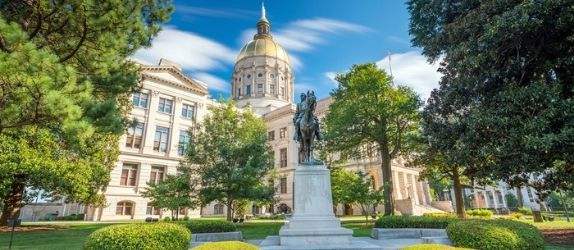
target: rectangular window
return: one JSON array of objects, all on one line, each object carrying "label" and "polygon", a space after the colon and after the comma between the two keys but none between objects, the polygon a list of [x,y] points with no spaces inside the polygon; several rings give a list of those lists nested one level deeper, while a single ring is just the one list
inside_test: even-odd
[{"label": "rectangular window", "polygon": [[241,96],[241,89],[239,88],[238,90],[237,88],[238,96]]},{"label": "rectangular window", "polygon": [[139,92],[140,93],[134,93],[132,96],[132,103],[134,107],[147,108],[148,100],[148,94]]},{"label": "rectangular window", "polygon": [[136,186],[138,169],[137,165],[133,164],[123,164],[122,169],[120,181],[120,185],[123,186]]},{"label": "rectangular window", "polygon": [[281,87],[281,96],[285,96],[285,87]]},{"label": "rectangular window", "polygon": [[284,127],[280,129],[280,138],[285,138],[287,133],[287,129],[288,128]]},{"label": "rectangular window", "polygon": [[167,113],[171,114],[172,112],[173,102],[174,101],[169,99],[160,97],[158,107],[158,111],[160,112]]},{"label": "rectangular window", "polygon": [[269,141],[273,141],[275,138],[275,131],[269,131],[268,134],[268,139]]},{"label": "rectangular window", "polygon": [[281,178],[280,181],[280,193],[282,194],[286,194],[287,192],[287,178]]},{"label": "rectangular window", "polygon": [[162,152],[166,152],[167,150],[168,141],[169,133],[169,128],[161,127],[158,126],[156,129],[154,144],[154,148],[153,146],[154,151]]},{"label": "rectangular window", "polygon": [[133,204],[130,202],[124,201],[122,202],[118,202],[116,205],[116,215],[132,215]]},{"label": "rectangular window", "polygon": [[194,115],[194,111],[195,107],[193,105],[183,104],[182,107],[182,114],[181,114],[183,118],[189,119],[193,119]]},{"label": "rectangular window", "polygon": [[257,93],[263,93],[263,84],[258,84],[257,87]]},{"label": "rectangular window", "polygon": [[271,94],[275,94],[275,84],[270,84],[269,89],[269,93]]},{"label": "rectangular window", "polygon": [[129,127],[127,133],[126,143],[126,147],[133,148],[140,148],[142,144],[143,133],[144,127],[144,123],[138,122],[133,126]]},{"label": "rectangular window", "polygon": [[534,202],[534,199],[532,191],[530,187],[526,187],[528,197],[530,202]]},{"label": "rectangular window", "polygon": [[164,177],[164,173],[165,169],[164,167],[152,167],[150,174],[150,178],[149,182],[153,183],[158,184],[163,181]]},{"label": "rectangular window", "polygon": [[287,167],[287,150],[286,148],[282,148],[281,150],[280,148],[280,167],[282,168]]},{"label": "rectangular window", "polygon": [[246,95],[249,96],[251,95],[251,85],[247,85],[246,88]]},{"label": "rectangular window", "polygon": [[147,203],[146,214],[149,215],[160,215],[160,209],[155,207],[153,203],[152,202],[148,202],[150,203]]},{"label": "rectangular window", "polygon": [[189,132],[184,130],[180,131],[179,141],[178,154],[181,156],[185,155],[189,147],[189,145],[191,141],[191,136]]}]

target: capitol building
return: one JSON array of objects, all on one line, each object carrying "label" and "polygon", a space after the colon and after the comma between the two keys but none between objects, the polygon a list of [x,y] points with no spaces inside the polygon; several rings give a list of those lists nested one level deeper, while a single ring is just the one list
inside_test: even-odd
[{"label": "capitol building", "polygon": [[[141,196],[148,182],[159,182],[169,174],[174,174],[184,152],[193,135],[189,132],[208,115],[208,107],[217,103],[209,96],[207,84],[187,76],[178,64],[162,58],[157,65],[142,65],[141,70],[142,79],[140,92],[133,94],[130,118],[137,121],[120,140],[120,148],[121,154],[111,173],[110,183],[103,192],[107,201],[107,206],[102,208],[87,208],[87,219],[95,221],[134,219],[168,216],[169,212],[154,207],[150,200]],[[250,108],[266,122],[268,131],[268,141],[274,151],[275,165],[280,178],[270,181],[276,188],[277,203],[272,206],[265,207],[251,206],[248,213],[255,215],[288,212],[293,206],[293,173],[299,161],[297,142],[293,140],[294,127],[292,122],[296,104],[294,82],[295,77],[290,64],[288,52],[273,39],[270,22],[266,17],[264,7],[260,19],[256,22],[257,32],[252,39],[240,50],[235,63],[233,73],[230,77],[231,85],[231,96],[240,108]],[[392,174],[397,210],[404,214],[421,214],[432,210],[428,182],[419,180],[419,170],[407,167],[401,159],[395,159],[392,163]],[[374,152],[368,157],[347,162],[344,166],[347,170],[361,170],[372,176],[376,187],[382,186],[381,158]],[[224,216],[226,209],[222,204],[213,203],[196,210],[181,209],[180,215],[192,217],[209,216]],[[316,113],[320,120],[327,113],[332,99],[328,97],[318,101]],[[361,210],[340,204],[337,214],[358,214]]]}]

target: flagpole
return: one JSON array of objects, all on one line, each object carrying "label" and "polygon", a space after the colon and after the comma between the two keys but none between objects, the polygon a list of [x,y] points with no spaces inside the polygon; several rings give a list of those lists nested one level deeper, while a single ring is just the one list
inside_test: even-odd
[{"label": "flagpole", "polygon": [[392,70],[391,61],[391,53],[392,52],[388,51],[388,57],[389,69],[391,78],[391,82],[394,87],[394,79]]}]

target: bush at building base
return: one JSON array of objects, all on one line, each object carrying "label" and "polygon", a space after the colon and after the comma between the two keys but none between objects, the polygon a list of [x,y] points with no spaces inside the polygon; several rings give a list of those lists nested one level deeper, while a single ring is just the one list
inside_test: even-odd
[{"label": "bush at building base", "polygon": [[191,233],[183,226],[171,223],[157,223],[147,224],[135,223],[133,224],[109,226],[98,230],[89,235],[83,249],[90,250],[100,249],[111,250],[150,250],[187,249],[191,238]]},{"label": "bush at building base", "polygon": [[544,249],[544,241],[540,232],[533,226],[529,224],[521,222],[502,219],[496,220],[466,220],[453,223],[449,225],[446,229],[447,234],[449,238],[455,246],[472,248],[481,250],[500,249],[527,249],[531,250],[538,249]]},{"label": "bush at building base", "polygon": [[470,248],[462,248],[456,247],[440,244],[417,244],[415,245],[408,246],[406,247],[400,249],[402,250],[467,250]]},{"label": "bush at building base", "polygon": [[193,233],[213,233],[228,232],[232,232],[236,231],[236,226],[232,223],[227,221],[219,220],[192,220],[188,221],[179,221],[174,223],[181,225],[185,227]]},{"label": "bush at building base", "polygon": [[224,242],[216,242],[206,243],[193,248],[191,249],[194,250],[256,250],[260,249],[256,246],[247,243],[236,241],[226,241]]},{"label": "bush at building base", "polygon": [[376,221],[375,228],[432,228],[443,229],[447,227],[451,223],[456,222],[462,220],[458,218],[439,217],[423,216],[384,216]]}]

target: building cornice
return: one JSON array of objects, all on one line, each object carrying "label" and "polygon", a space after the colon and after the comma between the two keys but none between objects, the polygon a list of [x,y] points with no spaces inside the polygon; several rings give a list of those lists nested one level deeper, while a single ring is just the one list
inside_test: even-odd
[{"label": "building cornice", "polygon": [[[145,65],[141,68],[143,69],[142,75],[144,79],[150,79],[162,83],[167,84],[187,90],[194,92],[201,95],[208,95],[208,91],[207,87],[199,83],[183,74],[183,73],[173,66],[163,66],[149,65]],[[182,82],[190,84],[187,85],[176,82],[153,75],[151,72],[167,72],[175,74]]]}]

